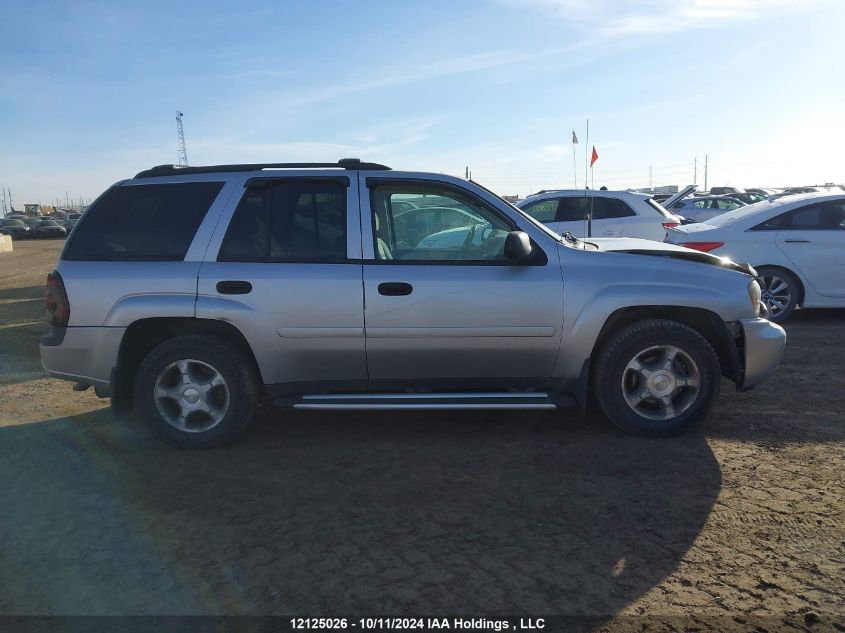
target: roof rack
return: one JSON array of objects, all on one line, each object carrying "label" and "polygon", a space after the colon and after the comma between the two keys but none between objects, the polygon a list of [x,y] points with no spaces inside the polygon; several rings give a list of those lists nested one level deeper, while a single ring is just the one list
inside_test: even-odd
[{"label": "roof rack", "polygon": [[383,171],[390,170],[390,167],[376,163],[363,162],[356,158],[346,158],[333,163],[263,163],[197,166],[159,165],[137,173],[134,178],[140,178],[188,174],[258,171],[265,169],[310,169],[339,168],[349,170],[368,170]]}]

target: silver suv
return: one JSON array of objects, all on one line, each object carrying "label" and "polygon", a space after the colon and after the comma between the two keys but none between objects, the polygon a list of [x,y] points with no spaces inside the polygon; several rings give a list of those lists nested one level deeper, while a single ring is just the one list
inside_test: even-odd
[{"label": "silver suv", "polygon": [[93,387],[119,413],[135,410],[166,440],[183,447],[212,447],[232,440],[248,425],[258,400],[300,409],[585,409],[591,392],[606,415],[624,430],[646,435],[669,435],[685,430],[707,414],[724,375],[745,391],[777,368],[785,348],[785,331],[761,317],[760,289],[751,268],[686,248],[638,239],[578,239],[557,234],[476,183],[439,174],[390,171],[389,167],[347,159],[331,164],[261,164],[200,167],[157,166],[109,188],[80,219],[47,281],[46,299],[51,329],[41,341],[41,360],[50,374]]}]

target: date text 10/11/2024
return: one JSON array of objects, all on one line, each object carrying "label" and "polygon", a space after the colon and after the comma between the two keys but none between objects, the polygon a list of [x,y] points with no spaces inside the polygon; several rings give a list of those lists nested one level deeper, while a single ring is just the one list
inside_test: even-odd
[{"label": "date text 10/11/2024", "polygon": [[429,617],[425,618],[379,617],[365,617],[354,620],[343,618],[290,618],[290,625],[292,630],[308,630],[355,629],[365,631],[392,630],[416,630],[420,631],[435,630],[482,631],[531,630],[541,630],[545,628],[545,620],[541,618],[520,618],[515,622],[507,620],[495,620],[483,618],[447,618]]}]

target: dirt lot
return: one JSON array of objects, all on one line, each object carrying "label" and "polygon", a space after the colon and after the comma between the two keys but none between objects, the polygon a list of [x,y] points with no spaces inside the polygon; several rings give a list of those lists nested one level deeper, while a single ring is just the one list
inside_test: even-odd
[{"label": "dirt lot", "polygon": [[105,401],[44,376],[36,344],[42,328],[41,284],[56,260],[60,241],[16,242],[14,253],[0,258],[0,614],[448,614],[601,615],[610,626],[732,628],[752,623],[769,628],[845,629],[845,485],[843,481],[845,419],[845,311],[799,313],[787,327],[790,337],[785,364],[775,377],[750,394],[734,394],[730,382],[701,432],[667,441],[626,438],[596,414],[585,419],[558,413],[402,413],[314,414],[264,410],[246,438],[231,449],[182,453],[159,444],[138,423],[113,419]]}]

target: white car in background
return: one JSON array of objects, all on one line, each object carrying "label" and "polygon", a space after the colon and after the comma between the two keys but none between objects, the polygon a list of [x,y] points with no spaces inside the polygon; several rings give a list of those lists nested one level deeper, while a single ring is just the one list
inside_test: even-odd
[{"label": "white car in background", "polygon": [[592,210],[592,224],[591,237],[632,237],[663,241],[669,229],[680,225],[683,218],[668,211],[649,195],[630,191],[588,190],[557,190],[540,192],[524,199],[516,204],[521,210],[558,233],[562,234],[568,232],[577,237],[587,237],[587,213]]},{"label": "white car in background", "polygon": [[772,321],[783,321],[799,306],[806,308],[845,307],[845,193],[811,193],[775,197],[722,214],[704,223],[688,224],[670,229],[667,241],[698,250],[726,257],[734,261],[751,264],[757,271],[762,281],[764,302],[768,307]]}]

